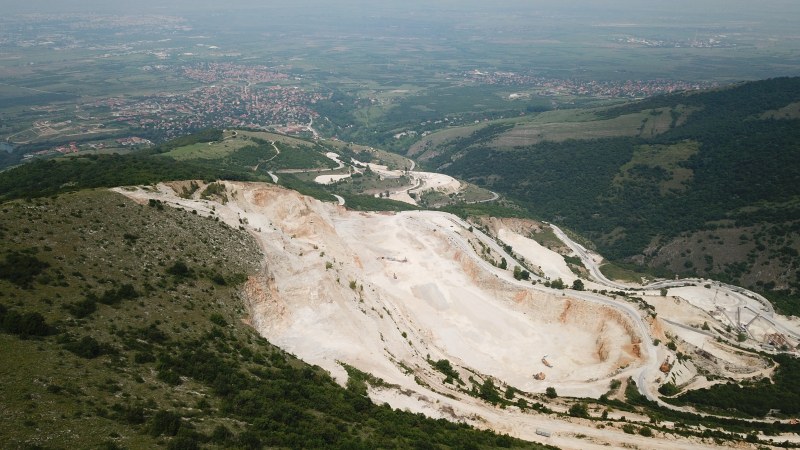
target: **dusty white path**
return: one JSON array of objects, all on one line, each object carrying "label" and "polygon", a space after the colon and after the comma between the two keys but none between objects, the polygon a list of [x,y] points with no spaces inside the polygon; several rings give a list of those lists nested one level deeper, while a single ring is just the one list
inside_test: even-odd
[{"label": "dusty white path", "polygon": [[344,179],[351,177],[351,174],[331,174],[329,175],[320,175],[314,178],[314,182],[320,184],[331,184]]},{"label": "dusty white path", "polygon": [[340,155],[334,152],[326,152],[325,156],[330,159],[337,163],[337,167],[332,170],[335,170],[340,169],[344,167],[344,163],[340,160]]},{"label": "dusty white path", "polygon": [[[458,192],[462,186],[458,180],[450,176],[438,173],[413,171],[415,164],[412,160],[411,170],[407,171],[399,170],[391,170],[386,166],[358,161],[353,159],[352,163],[357,167],[368,168],[373,172],[385,178],[399,178],[405,175],[411,179],[411,186],[389,192],[389,199],[405,202],[413,205],[417,205],[416,201],[410,194],[420,195],[428,191],[438,191],[446,195]],[[319,184],[330,184],[350,177],[353,174],[324,174],[316,177],[314,181]],[[330,152],[325,155],[339,164],[336,169],[341,169],[344,165],[336,153]],[[499,198],[498,194],[496,197],[487,201]]]}]

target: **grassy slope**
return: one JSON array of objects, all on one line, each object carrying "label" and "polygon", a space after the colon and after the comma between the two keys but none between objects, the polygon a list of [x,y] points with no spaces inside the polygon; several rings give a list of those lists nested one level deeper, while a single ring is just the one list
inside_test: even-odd
[{"label": "grassy slope", "polygon": [[[0,353],[0,439],[3,448],[183,448],[329,447],[356,448],[434,446],[485,448],[503,445],[537,447],[504,437],[377,406],[359,394],[364,386],[338,387],[327,374],[273,347],[242,322],[246,314],[235,284],[261,266],[255,242],[247,234],[186,211],[139,205],[108,191],[83,191],[52,198],[0,203],[0,262],[7,263],[10,255],[25,255],[47,265],[37,275],[36,263],[21,271],[3,265],[0,293]],[[48,336],[20,336],[12,331],[11,313],[40,313],[52,330]]]},{"label": "grassy slope", "polygon": [[[513,124],[513,127],[503,128],[501,132],[493,134],[487,144],[496,149],[510,149],[521,146],[531,146],[544,141],[559,142],[570,140],[595,139],[613,137],[654,137],[668,130],[674,113],[678,118],[685,116],[688,112],[684,107],[675,106],[656,108],[652,110],[634,111],[608,118],[597,115],[605,109],[577,109],[555,110],[522,117],[498,120],[479,125],[450,128],[435,132],[411,146],[408,153],[416,156],[422,161],[432,159],[436,162],[436,157],[446,148],[461,139],[468,146],[476,145],[469,136],[492,126]],[[463,151],[464,147],[453,149],[457,152]]]}]

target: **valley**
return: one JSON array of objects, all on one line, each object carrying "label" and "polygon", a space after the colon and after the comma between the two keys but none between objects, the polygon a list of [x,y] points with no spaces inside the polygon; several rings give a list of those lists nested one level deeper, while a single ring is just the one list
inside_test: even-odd
[{"label": "valley", "polygon": [[787,0],[675,2],[507,1],[190,1],[47,0],[4,4],[0,35],[0,448],[13,450],[330,448],[335,449],[719,449],[764,450],[800,447],[800,38],[800,5]]},{"label": "valley", "polygon": [[[240,319],[275,346],[325,371],[339,386],[394,409],[464,424],[540,444],[568,448],[636,446],[651,448],[713,448],[749,439],[765,444],[796,441],[792,426],[797,392],[789,371],[800,340],[800,320],[777,312],[765,296],[734,284],[685,274],[664,276],[649,272],[618,279],[620,267],[604,258],[585,238],[561,224],[532,219],[518,200],[442,173],[421,170],[413,159],[372,147],[328,139],[311,140],[270,132],[228,128],[209,131],[168,142],[149,151],[119,155],[84,154],[47,161],[36,161],[4,173],[0,180],[8,200],[28,195],[57,196],[76,190],[106,186],[146,207],[173,208],[251,235],[261,256],[259,267],[240,279],[238,305],[245,307]],[[697,146],[684,145],[635,151],[620,176],[610,181],[624,186],[634,166],[659,162],[680,173],[680,161],[699,152]],[[508,125],[492,125],[463,134],[459,145],[504,142],[495,135],[514,131]],[[724,393],[733,385],[747,400],[731,405]],[[761,402],[751,399],[766,383],[771,386]],[[424,168],[441,156],[420,157]],[[586,114],[584,121],[605,113],[601,110]],[[204,180],[190,177],[204,172]]]}]

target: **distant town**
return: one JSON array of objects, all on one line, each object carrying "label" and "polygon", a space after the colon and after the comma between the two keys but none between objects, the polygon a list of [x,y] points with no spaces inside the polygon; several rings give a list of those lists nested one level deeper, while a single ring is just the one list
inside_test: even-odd
[{"label": "distant town", "polygon": [[[719,83],[709,82],[691,82],[661,79],[649,80],[631,80],[611,81],[558,79],[511,72],[471,70],[458,75],[469,81],[490,85],[501,85],[535,89],[540,90],[542,95],[555,96],[563,95],[582,96],[601,98],[623,98],[634,99],[682,91],[698,90],[717,87]],[[510,99],[517,98],[512,95]]]},{"label": "distant town", "polygon": [[[45,119],[34,122],[31,129],[18,135],[28,138],[16,142],[24,142],[35,136],[65,136],[73,142],[31,152],[25,158],[73,153],[83,150],[99,150],[124,147],[133,148],[152,145],[152,140],[170,139],[206,128],[242,127],[260,129],[272,129],[289,134],[309,132],[316,137],[318,133],[310,126],[319,115],[315,108],[316,103],[332,99],[333,92],[309,90],[301,77],[291,74],[292,68],[288,66],[273,67],[230,63],[199,63],[184,65],[159,64],[142,66],[141,70],[147,72],[164,72],[197,82],[200,86],[181,92],[166,91],[144,96],[118,96],[101,99],[81,105],[72,119],[56,122]],[[667,80],[607,81],[560,79],[537,76],[531,73],[471,70],[450,76],[475,84],[507,86],[521,90],[506,97],[510,101],[537,95],[546,97],[641,98],[668,93],[714,87],[716,83]],[[457,124],[448,118],[421,123],[434,128]],[[110,139],[94,141],[69,137],[94,135],[114,136]],[[395,140],[417,135],[417,131],[408,130],[393,134]],[[37,111],[54,113],[60,109],[51,107],[32,107]],[[431,131],[420,130],[423,137]]]},{"label": "distant town", "polygon": [[645,38],[633,36],[627,36],[616,38],[616,42],[630,45],[654,48],[729,48],[736,47],[736,43],[726,41],[728,35],[716,35],[711,37],[701,39],[697,38],[686,40],[668,40]]},{"label": "distant town", "polygon": [[[213,127],[241,127],[264,128],[275,125],[287,126],[311,121],[317,114],[312,108],[315,103],[330,98],[331,93],[311,92],[291,84],[289,75],[264,66],[247,66],[232,64],[203,64],[194,66],[171,68],[164,67],[160,70],[177,70],[186,77],[207,84],[183,93],[165,93],[133,99],[125,98],[112,98],[96,102],[93,106],[109,108],[113,121],[146,131],[150,134],[172,138],[195,130]],[[275,84],[284,82],[290,85]]]}]

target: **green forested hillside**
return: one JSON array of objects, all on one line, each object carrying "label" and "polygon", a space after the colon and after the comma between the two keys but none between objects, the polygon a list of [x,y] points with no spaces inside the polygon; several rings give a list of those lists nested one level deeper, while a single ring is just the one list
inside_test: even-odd
[{"label": "green forested hillside", "polygon": [[129,155],[95,155],[87,157],[75,157],[59,160],[38,160],[0,173],[0,201],[18,198],[32,198],[53,195],[61,192],[78,190],[88,188],[141,184],[152,184],[160,181],[194,179],[228,179],[243,180],[256,179],[253,175],[242,170],[234,170],[223,167],[213,167],[192,162],[176,161],[170,158],[153,155],[127,154]]},{"label": "green forested hillside", "polygon": [[288,448],[448,448],[543,447],[442,420],[435,420],[373,404],[365,394],[364,377],[354,376],[347,389],[338,386],[327,373],[274,347],[243,322],[248,315],[238,291],[245,277],[255,273],[263,263],[256,244],[248,234],[209,218],[159,204],[139,205],[118,194],[105,191],[83,191],[24,201],[0,203],[0,412],[0,447],[7,449],[101,448],[105,449]]},{"label": "green forested hillside", "polygon": [[[460,153],[433,161],[448,173],[502,192],[521,202],[539,217],[566,225],[593,240],[603,254],[616,260],[649,265],[670,273],[710,275],[773,293],[787,300],[783,310],[800,311],[789,307],[800,285],[800,238],[800,118],[779,110],[800,100],[800,78],[783,78],[750,83],[709,92],[658,97],[596,113],[599,121],[638,111],[657,115],[669,110],[674,118],[669,130],[657,135],[543,142],[509,149],[492,144],[483,133],[477,132],[472,140],[460,139]],[[506,127],[498,127],[494,142],[501,141]]]}]

